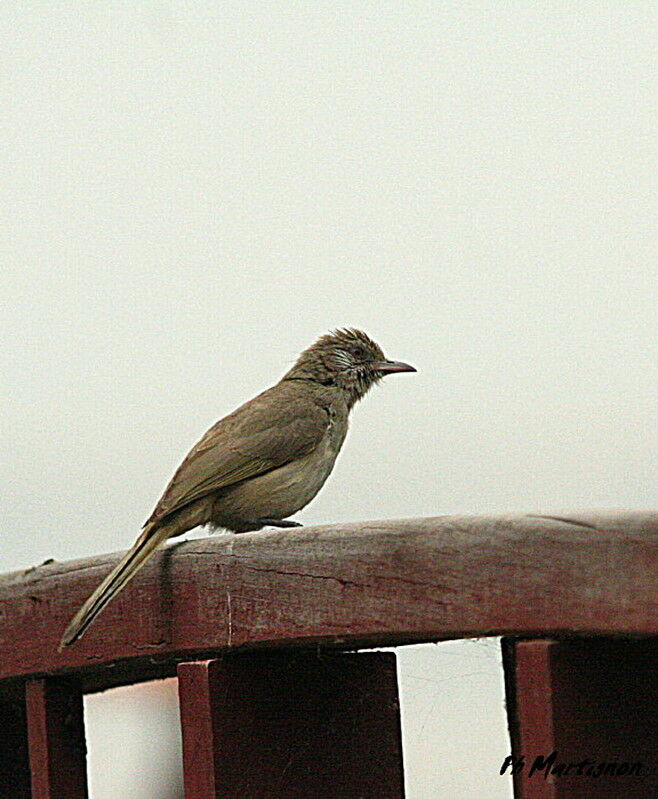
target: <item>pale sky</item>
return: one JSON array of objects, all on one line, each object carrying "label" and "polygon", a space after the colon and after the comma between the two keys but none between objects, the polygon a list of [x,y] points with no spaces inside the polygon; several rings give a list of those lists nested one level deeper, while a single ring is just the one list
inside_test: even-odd
[{"label": "pale sky", "polygon": [[[298,516],[304,524],[445,514],[656,506],[657,471],[656,86],[657,6],[646,2],[289,2],[233,3],[79,2],[28,5],[10,0],[0,7],[0,216],[2,372],[6,398],[2,430],[0,570],[23,568],[52,557],[62,561],[129,547],[181,457],[211,423],[280,377],[300,350],[331,327],[363,326],[392,357],[414,363],[419,373],[388,378],[355,409],[348,438],[334,473],[317,499]],[[507,750],[497,646],[472,642],[404,650],[401,663],[409,799],[467,796],[507,799],[510,788],[496,772]],[[88,700],[93,799],[161,797],[155,761],[164,780],[176,764],[175,697],[169,684],[147,688],[143,698],[160,718],[161,737],[148,733],[133,688]],[[145,746],[132,745],[145,785],[115,765],[117,745],[140,732]]]}]

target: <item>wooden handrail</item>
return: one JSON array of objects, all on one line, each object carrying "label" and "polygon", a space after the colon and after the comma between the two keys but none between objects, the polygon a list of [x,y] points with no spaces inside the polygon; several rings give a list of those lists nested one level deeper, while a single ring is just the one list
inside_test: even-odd
[{"label": "wooden handrail", "polygon": [[73,613],[118,558],[118,554],[67,563],[53,563],[0,576],[0,687],[10,691],[17,678],[76,674],[86,692],[175,673],[176,662],[240,648],[329,646],[347,649],[489,635],[540,636],[641,636],[658,634],[658,511],[625,513],[577,513],[558,517],[534,515],[483,517],[448,517],[356,523],[197,539],[165,548],[106,609],[81,641],[59,653],[57,647],[61,633]]}]

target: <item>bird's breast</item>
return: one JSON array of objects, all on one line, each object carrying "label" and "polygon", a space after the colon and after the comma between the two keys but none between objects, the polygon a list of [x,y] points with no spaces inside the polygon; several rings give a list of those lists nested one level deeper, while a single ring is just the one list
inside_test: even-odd
[{"label": "bird's breast", "polygon": [[219,497],[215,504],[215,514],[220,524],[222,516],[241,519],[275,518],[284,519],[296,513],[313,499],[325,482],[331,472],[347,431],[346,425],[330,425],[326,434],[316,448],[310,453],[269,472],[247,480],[230,488]]}]

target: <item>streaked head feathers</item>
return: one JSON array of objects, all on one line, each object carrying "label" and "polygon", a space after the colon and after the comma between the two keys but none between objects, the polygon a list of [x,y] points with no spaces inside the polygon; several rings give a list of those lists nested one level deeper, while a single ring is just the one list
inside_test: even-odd
[{"label": "streaked head feathers", "polygon": [[332,385],[340,388],[346,393],[350,406],[363,397],[372,386],[388,373],[417,370],[407,364],[387,360],[380,346],[363,331],[352,328],[337,329],[322,336],[312,345],[303,351],[290,371],[285,375],[284,379],[301,379],[312,380],[328,386]]}]

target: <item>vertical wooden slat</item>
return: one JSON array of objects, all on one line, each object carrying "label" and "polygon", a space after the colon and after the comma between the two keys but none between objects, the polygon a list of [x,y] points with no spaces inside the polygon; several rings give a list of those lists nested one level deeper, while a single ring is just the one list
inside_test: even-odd
[{"label": "vertical wooden slat", "polygon": [[272,655],[254,655],[180,664],[178,668],[186,799],[212,799],[234,797],[257,799],[401,799],[404,795],[399,710],[395,655],[391,653],[346,654],[326,656],[284,653]]},{"label": "vertical wooden slat", "polygon": [[[503,641],[509,725],[513,756],[519,768],[514,776],[515,796],[519,799],[644,799],[658,795],[658,642],[651,640],[590,639],[567,641],[516,641],[509,639]],[[555,752],[554,763],[546,770],[536,758],[548,759]],[[629,774],[624,772],[622,764],[627,764]]]},{"label": "vertical wooden slat", "polygon": [[513,776],[515,799],[557,799],[555,780],[550,775],[545,779],[536,773],[529,779],[529,771],[536,755],[550,755],[556,745],[553,718],[553,689],[550,654],[553,642],[541,640],[535,641],[515,642],[510,639],[503,639],[503,659],[505,675],[508,722],[515,766]]},{"label": "vertical wooden slat", "polygon": [[27,736],[27,728],[24,698],[20,698],[0,702],[0,717],[1,721],[0,744],[0,799],[31,799]]},{"label": "vertical wooden slat", "polygon": [[32,799],[87,799],[86,759],[86,750],[83,713],[83,700],[80,688],[76,683],[53,678],[28,681],[26,688],[26,700],[29,752],[32,789]]}]

